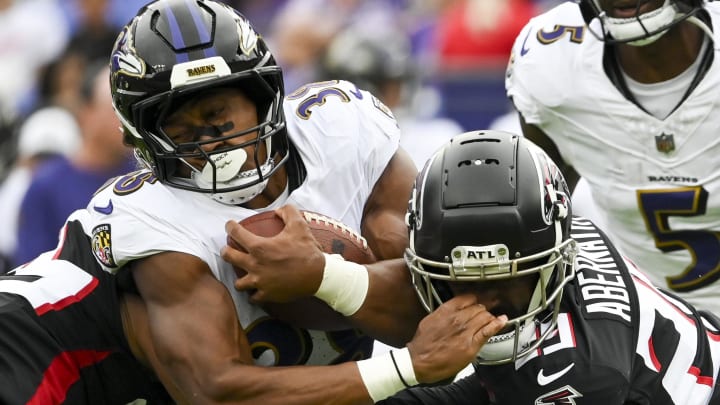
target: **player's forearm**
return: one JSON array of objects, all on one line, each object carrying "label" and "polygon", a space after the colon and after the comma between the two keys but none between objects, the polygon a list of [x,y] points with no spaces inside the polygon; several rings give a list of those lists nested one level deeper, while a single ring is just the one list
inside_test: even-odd
[{"label": "player's forearm", "polygon": [[351,319],[365,331],[384,343],[396,346],[403,346],[412,338],[419,322],[427,313],[419,301],[415,290],[410,279],[410,275],[402,259],[396,259],[389,263],[385,262],[367,266],[369,275],[369,286],[366,298],[361,308]]},{"label": "player's forearm", "polygon": [[[213,361],[200,364],[198,359],[190,359],[186,361],[170,361],[153,358],[153,367],[163,384],[178,404],[208,405],[221,404],[255,404],[270,405],[274,404],[303,405],[328,404],[370,404],[374,403],[360,374],[357,363],[351,362],[330,366],[265,367],[254,365],[250,362],[235,360],[221,362]],[[213,357],[206,349],[198,348],[198,357]],[[399,389],[387,393],[383,398],[395,394]]]},{"label": "player's forearm", "polygon": [[222,380],[205,399],[194,403],[223,404],[229,403],[238,404],[290,405],[339,404],[369,404],[373,403],[363,383],[355,363],[346,363],[335,366],[319,367],[300,367],[236,367],[224,376]]},{"label": "player's forearm", "polygon": [[427,314],[420,304],[410,280],[403,259],[384,261],[365,266],[345,261],[340,257],[326,255],[326,260],[322,283],[315,295],[328,303],[332,308],[349,317],[355,325],[370,335],[388,344],[401,347],[411,339],[420,320]]},{"label": "player's forearm", "polygon": [[350,362],[332,366],[264,367],[240,365],[233,365],[224,372],[220,372],[214,379],[199,382],[191,389],[185,389],[182,398],[174,398],[181,403],[202,404],[261,404],[265,405],[368,404],[384,399],[407,387],[418,384],[408,349],[399,349],[387,354],[358,362]]}]

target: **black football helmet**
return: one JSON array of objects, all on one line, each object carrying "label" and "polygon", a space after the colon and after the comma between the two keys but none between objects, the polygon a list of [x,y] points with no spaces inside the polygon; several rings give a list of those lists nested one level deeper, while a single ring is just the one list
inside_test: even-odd
[{"label": "black football helmet", "polygon": [[[570,238],[571,211],[570,196],[566,183],[558,168],[541,149],[523,137],[500,131],[474,131],[455,136],[432,156],[416,179],[406,219],[410,244],[405,256],[419,298],[429,312],[453,296],[448,282],[467,282],[474,283],[530,276],[538,279],[526,313],[508,321],[509,332],[493,336],[478,354],[480,364],[498,364],[513,361],[535,349],[555,327],[564,285],[574,277],[575,241]],[[550,324],[540,338],[536,338],[536,326],[543,321]]]},{"label": "black football helmet", "polygon": [[[602,6],[605,0],[576,0],[579,4],[583,16],[592,34],[607,43],[626,43],[638,46],[646,45],[653,42],[665,33],[673,26],[684,20],[688,20],[698,25],[707,33],[712,33],[709,28],[695,16],[703,7],[703,0],[665,0],[661,7],[630,18],[615,18],[608,16]],[[600,26],[600,32],[591,25],[591,21],[598,18]],[[640,9],[641,5],[648,2],[644,0],[636,0],[636,9]]]},{"label": "black football helmet", "polygon": [[[244,16],[224,4],[210,0],[158,0],[144,6],[124,28],[116,41],[111,57],[111,86],[113,105],[123,126],[126,142],[134,146],[137,158],[153,171],[158,180],[173,187],[211,194],[214,199],[227,204],[241,204],[253,198],[265,188],[268,179],[288,158],[288,143],[282,106],[284,91],[282,72],[263,39]],[[207,141],[175,144],[162,128],[165,118],[184,101],[200,92],[219,87],[237,87],[257,106],[259,125]],[[254,131],[259,133],[255,140],[205,153],[203,145],[241,136]],[[254,156],[247,157],[244,148],[253,143],[259,147],[263,141],[267,150],[267,158],[260,162],[257,146]],[[192,167],[187,160],[201,158],[207,162],[202,170]],[[240,166],[249,158],[255,160],[255,169],[243,171]],[[181,164],[191,168],[191,178],[177,175]]]}]

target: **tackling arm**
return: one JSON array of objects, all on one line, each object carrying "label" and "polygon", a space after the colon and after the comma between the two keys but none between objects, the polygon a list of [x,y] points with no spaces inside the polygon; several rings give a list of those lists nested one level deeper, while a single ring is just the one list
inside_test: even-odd
[{"label": "tackling arm", "polygon": [[402,346],[411,338],[419,320],[426,314],[418,299],[410,278],[410,273],[401,259],[408,245],[408,232],[405,220],[409,200],[417,172],[414,162],[403,149],[399,148],[376,183],[364,209],[362,225],[362,233],[379,259],[397,259],[389,262],[380,260],[377,264],[367,266],[369,274],[369,285],[366,298],[361,308],[353,315],[352,320],[369,334],[386,343],[397,346]]},{"label": "tackling arm", "polygon": [[378,259],[385,259],[402,258],[408,243],[408,231],[404,220],[413,185],[417,174],[417,170],[410,156],[400,147],[389,162],[373,189],[365,204],[361,226],[361,232]]},{"label": "tackling arm", "polygon": [[[139,291],[145,303],[148,339],[134,339],[147,347],[140,348],[147,356],[154,369],[165,385],[179,403],[206,404],[229,403],[300,404],[317,404],[329,402],[330,398],[345,398],[344,403],[370,403],[369,398],[354,362],[331,367],[305,368],[267,368],[254,366],[247,338],[236,317],[235,307],[227,290],[212,274],[206,264],[196,257],[180,253],[168,252],[152,256],[134,264],[133,273]],[[143,317],[135,315],[136,323]],[[142,326],[135,326],[134,330],[141,330]]]},{"label": "tackling arm", "polygon": [[[351,362],[330,366],[260,367],[253,364],[247,339],[236,318],[234,306],[226,288],[216,280],[202,261],[190,255],[167,252],[144,259],[133,266],[133,274],[144,304],[125,305],[123,316],[134,353],[149,362],[167,389],[179,403],[202,404],[234,403],[293,404],[365,404],[382,399],[402,389],[406,383],[432,383],[454,375],[474,358],[481,346],[504,326],[506,318],[494,316],[478,304],[474,296],[461,296],[447,302],[424,320],[407,348],[395,352],[396,359],[388,355],[357,362]],[[406,361],[401,363],[401,354]]]}]

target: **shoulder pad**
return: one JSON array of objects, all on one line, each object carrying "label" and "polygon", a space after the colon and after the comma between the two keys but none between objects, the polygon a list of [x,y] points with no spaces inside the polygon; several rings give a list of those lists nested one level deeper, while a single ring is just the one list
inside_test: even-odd
[{"label": "shoulder pad", "polygon": [[591,55],[597,52],[602,57],[602,44],[588,31],[577,3],[566,2],[530,20],[517,37],[512,52],[506,76],[508,95],[514,98],[542,98],[544,105],[559,105],[566,97],[566,93],[574,88],[572,80],[579,76],[573,73],[592,61],[602,63]]},{"label": "shoulder pad", "polygon": [[383,132],[390,133],[397,132],[397,123],[391,110],[387,107],[376,97],[367,91],[359,89],[354,83],[341,80],[331,80],[306,84],[285,97],[284,109],[289,122],[306,122],[316,127],[322,132],[329,130],[335,134],[341,134],[345,131],[376,126]]}]

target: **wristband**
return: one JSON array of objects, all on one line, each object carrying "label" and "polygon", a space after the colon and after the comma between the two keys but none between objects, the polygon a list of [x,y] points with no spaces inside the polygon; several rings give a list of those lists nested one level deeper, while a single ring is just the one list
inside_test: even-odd
[{"label": "wristband", "polygon": [[369,283],[369,277],[367,269],[362,265],[352,262],[345,261],[340,255],[334,254],[325,254],[325,264],[322,281],[317,291],[314,295],[325,302],[332,308],[345,316],[350,316],[359,310],[364,302],[367,295]]},{"label": "wristband", "polygon": [[375,402],[385,399],[404,389],[418,384],[412,364],[409,352],[407,348],[396,350],[392,350],[388,353],[381,356],[374,357],[364,360],[358,361],[357,364],[363,382],[372,400]]},{"label": "wristband", "polygon": [[390,355],[395,367],[395,369],[406,388],[419,384],[417,380],[409,351],[407,348],[397,350],[390,350]]}]

